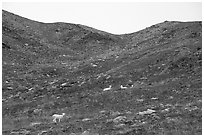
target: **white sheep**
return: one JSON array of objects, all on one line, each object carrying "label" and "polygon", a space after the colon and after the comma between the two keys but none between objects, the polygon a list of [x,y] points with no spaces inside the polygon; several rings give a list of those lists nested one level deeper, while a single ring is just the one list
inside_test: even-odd
[{"label": "white sheep", "polygon": [[112,84],[111,86],[110,84],[108,88],[104,88],[103,91],[107,91],[111,89],[112,88]]},{"label": "white sheep", "polygon": [[98,67],[97,66],[96,64],[92,64],[92,63],[90,64],[94,67]]},{"label": "white sheep", "polygon": [[55,113],[52,117],[54,118],[53,121],[54,122],[56,123],[57,121],[56,120],[58,119],[60,123],[60,120],[64,117],[65,113],[62,113],[62,115],[56,114]]},{"label": "white sheep", "polygon": [[123,87],[123,85],[121,85],[120,88],[123,89],[127,89],[129,87]]}]

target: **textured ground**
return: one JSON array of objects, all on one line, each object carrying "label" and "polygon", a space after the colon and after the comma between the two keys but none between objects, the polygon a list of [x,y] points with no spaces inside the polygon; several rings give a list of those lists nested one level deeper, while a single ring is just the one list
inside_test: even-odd
[{"label": "textured ground", "polygon": [[[48,24],[32,21],[10,13],[3,10],[2,15],[2,72],[2,134],[58,134],[62,135],[71,134],[112,134],[116,135],[125,134],[135,134],[139,135],[144,134],[175,134],[179,135],[184,134],[202,134],[202,22],[170,22],[166,21],[152,26],[132,34],[118,35],[111,34],[81,25],[62,23],[52,23]],[[54,123],[51,116],[55,113],[61,114],[62,112],[67,113],[60,123]],[[102,91],[110,85],[113,87],[110,90]],[[121,89],[121,85],[128,88]]]}]

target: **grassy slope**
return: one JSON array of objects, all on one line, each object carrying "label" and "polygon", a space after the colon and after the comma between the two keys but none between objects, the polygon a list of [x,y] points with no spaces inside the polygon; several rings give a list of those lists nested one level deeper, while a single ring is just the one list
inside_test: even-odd
[{"label": "grassy slope", "polygon": [[[117,36],[93,29],[86,26],[62,23],[46,24],[32,21],[3,11],[3,71],[2,93],[3,97],[2,101],[3,119],[3,134],[201,134],[202,126],[202,97],[202,82],[201,78],[202,74],[202,57],[201,22],[164,22],[150,27],[135,33]],[[51,116],[54,113],[62,113],[63,111],[67,114],[61,123],[53,124]],[[120,89],[120,84],[125,85],[131,84],[134,86],[124,90]],[[114,87],[109,91],[102,90],[110,85]],[[154,113],[144,114],[149,109],[154,110]]]}]

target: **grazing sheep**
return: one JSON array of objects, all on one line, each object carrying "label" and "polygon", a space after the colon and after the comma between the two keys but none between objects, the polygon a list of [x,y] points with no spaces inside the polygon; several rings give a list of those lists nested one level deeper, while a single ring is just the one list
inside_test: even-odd
[{"label": "grazing sheep", "polygon": [[62,115],[56,114],[55,113],[52,117],[54,118],[53,121],[54,122],[56,123],[57,121],[56,120],[58,119],[60,123],[60,120],[64,117],[65,113],[62,113]]},{"label": "grazing sheep", "polygon": [[123,87],[123,85],[121,85],[120,88],[123,89],[127,89],[129,87]]},{"label": "grazing sheep", "polygon": [[97,65],[95,64],[91,64],[93,67],[97,67]]},{"label": "grazing sheep", "polygon": [[107,91],[111,89],[112,88],[112,84],[111,86],[110,84],[108,88],[104,88],[103,91]]},{"label": "grazing sheep", "polygon": [[60,85],[63,86],[67,85],[67,83],[63,83],[63,84]]}]

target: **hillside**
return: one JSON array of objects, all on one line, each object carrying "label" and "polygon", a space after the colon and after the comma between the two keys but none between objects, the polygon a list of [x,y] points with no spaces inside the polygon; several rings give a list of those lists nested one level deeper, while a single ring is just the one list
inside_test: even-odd
[{"label": "hillside", "polygon": [[[135,134],[139,135],[144,134],[202,134],[202,22],[188,22],[166,21],[149,27],[135,33],[120,35],[115,35],[86,26],[78,24],[72,24],[59,22],[55,23],[45,23],[33,21],[2,10],[2,134],[56,134],[64,135],[71,134],[112,134],[117,135],[126,134]],[[67,113],[61,122],[54,123],[51,116],[55,113]],[[110,90],[103,90],[110,86]]]}]

